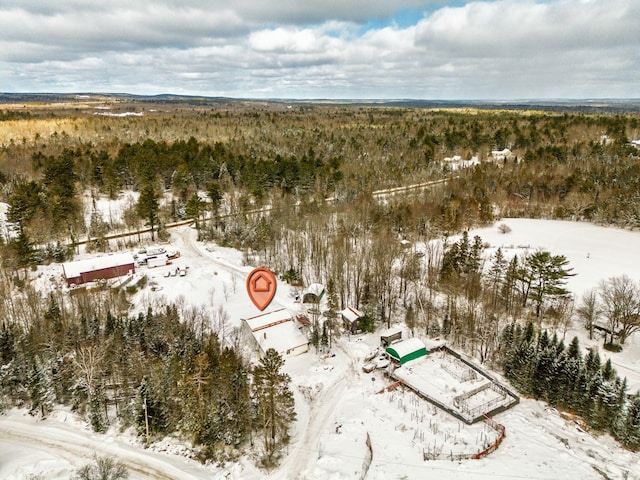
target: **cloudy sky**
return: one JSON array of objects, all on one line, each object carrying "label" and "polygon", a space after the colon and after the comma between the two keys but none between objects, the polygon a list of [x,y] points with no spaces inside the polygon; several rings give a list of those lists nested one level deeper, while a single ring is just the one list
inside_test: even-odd
[{"label": "cloudy sky", "polygon": [[601,98],[640,98],[640,0],[497,0],[493,1],[389,0],[108,0],[0,0],[0,92],[121,92],[141,94],[165,93],[260,98],[374,98],[461,99]]}]

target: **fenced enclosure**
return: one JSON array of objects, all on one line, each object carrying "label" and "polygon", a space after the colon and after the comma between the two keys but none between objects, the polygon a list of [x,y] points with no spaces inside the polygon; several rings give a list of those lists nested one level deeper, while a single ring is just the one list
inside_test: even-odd
[{"label": "fenced enclosure", "polygon": [[510,408],[519,402],[519,398],[512,392],[480,368],[445,346],[443,346],[428,352],[428,356],[410,362],[389,372],[388,375],[396,381],[400,381],[430,403],[468,424],[472,424],[484,420],[486,415],[491,416]]},{"label": "fenced enclosure", "polygon": [[442,410],[427,401],[415,392],[404,385],[391,390],[384,389],[381,392],[393,413],[394,431],[403,434],[412,447],[419,451],[424,461],[445,460],[453,461],[458,460],[469,460],[487,454],[495,449],[504,436],[503,427],[487,417],[484,422],[471,425],[452,417]]}]

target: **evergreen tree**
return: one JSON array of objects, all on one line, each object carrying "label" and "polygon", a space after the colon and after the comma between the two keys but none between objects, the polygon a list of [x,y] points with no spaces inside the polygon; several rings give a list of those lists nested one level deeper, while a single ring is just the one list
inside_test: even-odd
[{"label": "evergreen tree", "polygon": [[54,396],[50,374],[43,365],[40,358],[36,357],[32,365],[31,371],[28,378],[28,388],[30,401],[31,403],[29,413],[32,415],[39,413],[42,418],[46,418],[53,408],[53,402]]},{"label": "evergreen tree", "polygon": [[519,276],[520,266],[518,261],[518,257],[514,255],[508,265],[501,288],[501,295],[505,311],[510,312],[514,306],[516,289]]},{"label": "evergreen tree", "polygon": [[471,244],[470,244],[468,231],[463,231],[462,236],[458,243],[458,266],[457,271],[466,273],[469,271],[471,250]]},{"label": "evergreen tree", "polygon": [[577,337],[574,337],[568,348],[563,351],[558,363],[558,377],[557,384],[559,392],[557,402],[560,407],[566,408],[575,409],[575,397],[579,382],[579,377],[582,367],[582,357],[580,352],[579,341]]},{"label": "evergreen tree", "polygon": [[611,359],[609,357],[605,363],[602,368],[602,374],[603,380],[608,382],[614,380],[616,376],[616,372],[612,365]]},{"label": "evergreen tree", "polygon": [[594,376],[600,370],[601,366],[601,362],[599,354],[597,350],[598,349],[590,348],[585,359],[585,366],[587,375]]},{"label": "evergreen tree", "polygon": [[320,345],[320,329],[318,320],[315,320],[312,325],[311,328],[311,342],[313,345],[317,353]]},{"label": "evergreen tree", "polygon": [[167,420],[160,401],[152,390],[148,378],[144,378],[138,389],[139,401],[137,409],[137,421],[138,433],[145,436],[145,441],[149,442],[152,436],[156,434],[165,432],[167,425]]},{"label": "evergreen tree", "polygon": [[[550,401],[549,397],[555,382],[555,370],[557,357],[557,353],[555,348],[549,341],[546,331],[543,331],[538,342],[537,349],[537,361],[535,366],[535,370],[532,381],[532,392],[535,397],[544,399]],[[551,395],[554,399],[555,396]]]},{"label": "evergreen tree", "polygon": [[461,259],[462,257],[459,244],[454,242],[445,252],[443,256],[442,265],[440,273],[441,278],[443,281],[450,282],[457,278],[461,269]]},{"label": "evergreen tree", "polygon": [[145,184],[141,190],[136,209],[137,214],[146,221],[151,230],[152,242],[154,239],[154,231],[159,222],[158,216],[159,206],[159,202],[158,197],[152,184]]},{"label": "evergreen tree", "polygon": [[626,446],[635,450],[640,449],[640,394],[637,393],[629,399],[624,414],[621,430],[619,437]]},{"label": "evergreen tree", "polygon": [[537,352],[534,342],[524,340],[512,350],[505,363],[504,367],[505,377],[509,379],[519,390],[530,395],[533,389],[533,380],[537,358]]},{"label": "evergreen tree", "polygon": [[3,319],[2,323],[0,325],[0,365],[5,365],[10,363],[15,358],[17,351],[17,347],[16,343],[18,339],[18,333],[16,324],[12,322],[9,322]]},{"label": "evergreen tree", "polygon": [[503,359],[509,356],[513,349],[515,344],[515,323],[511,323],[504,327],[501,333],[498,349]]},{"label": "evergreen tree", "polygon": [[573,337],[572,341],[566,351],[566,355],[568,358],[575,359],[579,361],[582,359],[581,353],[580,352],[580,348],[579,341],[578,337]]},{"label": "evergreen tree", "polygon": [[506,269],[508,264],[504,256],[502,249],[498,248],[491,258],[491,264],[486,274],[486,279],[491,296],[491,300],[492,306],[496,307],[498,303],[500,286],[502,285],[505,277]]},{"label": "evergreen tree", "polygon": [[65,231],[81,220],[81,206],[76,197],[76,184],[78,177],[76,172],[75,161],[81,156],[79,151],[65,149],[59,157],[47,157],[44,163],[43,180],[44,189],[47,200],[46,205],[52,221],[53,230],[60,232]]},{"label": "evergreen tree", "polygon": [[89,409],[89,422],[93,431],[95,432],[104,433],[107,428],[107,419],[104,407],[106,401],[103,384],[101,382],[90,389],[88,397]]},{"label": "evergreen tree", "polygon": [[473,241],[466,264],[466,273],[475,273],[480,272],[482,265],[482,253],[484,248],[481,237],[475,234]]},{"label": "evergreen tree", "polygon": [[26,232],[19,233],[17,237],[11,239],[9,244],[11,249],[15,256],[15,267],[25,269],[37,263],[34,257],[35,257],[36,251],[31,242],[27,236]]},{"label": "evergreen tree", "polygon": [[552,255],[547,251],[542,250],[534,253],[526,257],[524,267],[521,272],[521,281],[523,285],[524,300],[525,304],[529,296],[535,302],[536,316],[540,317],[544,302],[548,297],[552,296],[556,297],[568,294],[568,290],[564,287],[568,277],[573,276],[572,269],[567,267],[568,261],[564,255]]},{"label": "evergreen tree", "polygon": [[185,212],[187,217],[195,219],[195,226],[198,231],[200,228],[200,222],[202,214],[204,210],[204,205],[197,193],[194,193],[188,200],[185,206]]},{"label": "evergreen tree", "polygon": [[333,280],[329,280],[327,287],[328,296],[327,299],[328,309],[324,314],[329,336],[328,341],[329,346],[331,349],[333,338],[337,335],[339,324],[339,318],[340,314],[338,310],[338,299]]},{"label": "evergreen tree", "polygon": [[269,349],[259,363],[253,370],[253,400],[255,404],[257,417],[255,422],[261,427],[265,455],[262,460],[265,466],[272,466],[276,464],[279,458],[279,447],[288,443],[289,438],[288,431],[291,422],[296,418],[293,395],[289,387],[290,377],[280,371],[284,363],[282,357],[273,349]]},{"label": "evergreen tree", "polygon": [[374,318],[370,314],[364,313],[358,320],[358,325],[360,329],[364,332],[371,333],[375,331],[376,327]]},{"label": "evergreen tree", "polygon": [[329,344],[329,339],[328,332],[327,323],[325,320],[322,325],[322,332],[320,342],[322,347],[325,352],[328,350]]},{"label": "evergreen tree", "polygon": [[26,227],[29,222],[35,215],[38,210],[42,208],[42,189],[40,185],[34,181],[18,184],[14,189],[8,200],[10,206],[7,213],[7,220],[16,226],[20,234],[24,233]]}]

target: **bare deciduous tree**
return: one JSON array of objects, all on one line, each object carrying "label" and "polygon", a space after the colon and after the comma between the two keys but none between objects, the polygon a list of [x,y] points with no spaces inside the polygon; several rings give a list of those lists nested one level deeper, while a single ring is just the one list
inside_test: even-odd
[{"label": "bare deciduous tree", "polygon": [[[640,286],[626,275],[616,277],[612,277],[606,280],[601,281],[599,285],[599,296],[601,300],[603,314],[607,320],[610,338],[613,343],[615,335],[619,336],[620,344],[624,345],[626,338],[636,331],[640,330]],[[605,335],[605,344],[607,339],[607,335]]]},{"label": "bare deciduous tree", "polygon": [[589,290],[582,295],[580,302],[575,311],[576,314],[584,326],[589,332],[589,339],[593,339],[593,335],[594,325],[602,313],[599,306],[597,293],[593,290]]}]

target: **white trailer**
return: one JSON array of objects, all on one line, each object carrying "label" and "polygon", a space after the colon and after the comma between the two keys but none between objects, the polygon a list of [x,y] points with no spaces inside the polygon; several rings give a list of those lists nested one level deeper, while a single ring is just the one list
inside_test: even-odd
[{"label": "white trailer", "polygon": [[152,268],[166,265],[168,261],[168,258],[166,254],[161,254],[157,255],[151,255],[146,257],[146,263],[148,268]]}]

